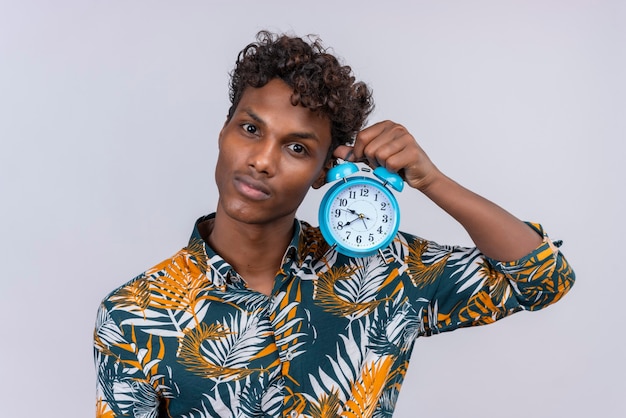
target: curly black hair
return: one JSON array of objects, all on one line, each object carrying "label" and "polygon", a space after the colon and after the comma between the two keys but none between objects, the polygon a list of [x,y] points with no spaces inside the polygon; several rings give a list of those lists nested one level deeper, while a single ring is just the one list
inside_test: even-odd
[{"label": "curly black hair", "polygon": [[231,106],[228,112],[228,119],[230,119],[247,87],[262,87],[272,79],[279,78],[293,89],[291,100],[293,105],[300,105],[328,117],[331,123],[331,144],[329,155],[339,145],[352,143],[355,136],[363,127],[374,106],[371,91],[365,83],[356,81],[349,66],[342,65],[335,56],[327,52],[317,36],[307,36],[308,42],[301,38],[283,34],[279,35],[266,31],[260,31],[256,37],[257,41],[246,46],[238,55],[234,70],[230,73],[230,96]]}]

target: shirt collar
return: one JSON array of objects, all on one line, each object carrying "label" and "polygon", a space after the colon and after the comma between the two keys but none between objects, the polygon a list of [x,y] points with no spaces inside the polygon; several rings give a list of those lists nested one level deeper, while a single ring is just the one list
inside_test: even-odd
[{"label": "shirt collar", "polygon": [[300,252],[298,251],[301,240],[302,228],[300,221],[296,218],[294,221],[294,230],[293,234],[292,239],[285,253],[283,260],[284,261],[289,257],[298,264],[300,264],[299,256],[300,258]]},{"label": "shirt collar", "polygon": [[[190,247],[199,243],[203,243],[204,251],[204,255],[206,258],[207,264],[211,270],[216,272],[224,278],[234,269],[220,256],[215,251],[202,237],[199,226],[202,222],[215,218],[215,212],[201,217],[196,220],[189,242]],[[301,241],[302,227],[301,223],[298,219],[294,219],[294,230],[292,238],[287,248],[283,257],[283,265],[291,261],[295,261],[299,266],[300,262],[300,255],[298,249]],[[211,274],[209,271],[207,275]]]}]

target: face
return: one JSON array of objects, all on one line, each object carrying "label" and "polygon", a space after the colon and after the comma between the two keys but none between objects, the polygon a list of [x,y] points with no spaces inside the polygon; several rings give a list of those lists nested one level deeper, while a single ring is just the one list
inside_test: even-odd
[{"label": "face", "polygon": [[297,209],[311,186],[323,179],[325,162],[331,141],[331,127],[329,119],[300,106],[293,106],[290,101],[292,90],[283,80],[275,79],[260,88],[247,87],[230,120],[226,122],[219,136],[219,154],[216,168],[215,177],[219,192],[218,213],[236,221],[253,224],[268,224],[281,221],[292,222]]}]

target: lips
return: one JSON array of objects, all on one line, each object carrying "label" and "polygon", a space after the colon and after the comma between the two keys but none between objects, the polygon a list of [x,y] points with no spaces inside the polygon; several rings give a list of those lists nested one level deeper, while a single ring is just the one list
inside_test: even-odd
[{"label": "lips", "polygon": [[234,180],[234,185],[237,191],[245,197],[251,200],[264,200],[269,198],[271,194],[269,189],[264,183],[249,176],[236,176]]}]

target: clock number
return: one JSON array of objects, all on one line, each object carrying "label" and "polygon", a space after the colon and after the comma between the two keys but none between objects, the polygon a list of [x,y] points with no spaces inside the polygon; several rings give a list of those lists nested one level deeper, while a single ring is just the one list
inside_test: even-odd
[{"label": "clock number", "polygon": [[[333,172],[331,178],[341,177],[324,195],[318,213],[319,228],[322,236],[337,252],[352,257],[373,257],[392,241],[397,233],[400,220],[400,215],[398,203],[392,190],[388,190],[386,186],[390,182],[393,189],[399,188],[394,183],[396,178],[390,178],[385,181],[387,174],[383,172],[380,180],[357,177],[346,178],[351,172],[364,171],[357,167],[357,171],[352,169]],[[376,177],[382,174],[376,171]]]}]

